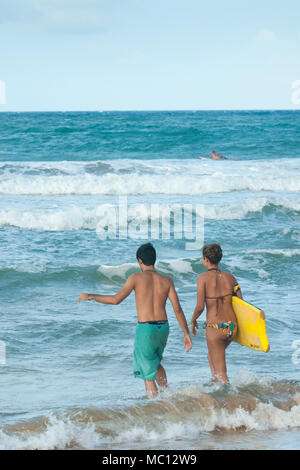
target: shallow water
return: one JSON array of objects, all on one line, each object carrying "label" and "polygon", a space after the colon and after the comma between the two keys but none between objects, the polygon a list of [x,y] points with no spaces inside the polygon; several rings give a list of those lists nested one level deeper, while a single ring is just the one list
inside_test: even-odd
[{"label": "shallow water", "polygon": [[[300,376],[296,341],[300,339],[299,303],[300,213],[300,187],[300,112],[255,112],[165,113],[1,113],[0,120],[0,275],[1,341],[6,343],[6,365],[0,365],[0,448],[119,448],[174,449],[299,448],[300,418],[299,398]],[[227,360],[231,386],[221,388],[211,383],[203,331],[199,330],[189,354],[182,348],[182,335],[169,305],[170,336],[163,360],[171,387],[159,399],[149,402],[145,399],[143,382],[132,376],[132,352],[136,320],[134,296],[116,308],[88,302],[78,304],[77,297],[82,292],[115,293],[137,268],[135,254],[137,247],[149,238],[151,222],[157,222],[150,209],[153,204],[187,204],[186,212],[194,217],[197,204],[204,206],[204,242],[221,242],[225,254],[220,267],[233,273],[240,283],[245,299],[265,310],[271,351],[267,354],[247,349],[233,343],[228,350]],[[197,275],[204,271],[199,250],[187,250],[185,237],[175,238],[176,231],[172,222],[169,238],[152,239],[158,253],[157,270],[173,278],[186,316],[190,319],[195,305]],[[108,222],[112,224],[118,211],[119,195],[127,196],[129,226],[127,239],[100,239],[98,231],[102,205],[111,204]],[[207,155],[212,148],[232,158],[224,161],[197,160],[198,155]]]}]

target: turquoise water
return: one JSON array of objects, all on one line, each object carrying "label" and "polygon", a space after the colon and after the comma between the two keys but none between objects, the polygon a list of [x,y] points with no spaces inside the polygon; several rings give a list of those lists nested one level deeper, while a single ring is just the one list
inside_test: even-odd
[{"label": "turquoise water", "polygon": [[[300,111],[218,112],[64,113],[0,113],[0,283],[1,339],[6,345],[6,365],[0,365],[0,448],[192,448],[299,448],[300,420],[300,365],[291,356],[297,352],[294,341],[300,340],[299,299],[300,221]],[[182,348],[182,336],[169,304],[170,335],[163,362],[168,374],[169,390],[156,400],[145,400],[143,382],[132,377],[132,352],[136,320],[134,295],[115,307],[88,302],[79,304],[76,297],[83,292],[113,293],[120,289],[130,273],[137,271],[135,253],[138,246],[149,238],[150,209],[153,204],[188,206],[192,217],[198,203],[204,208],[204,243],[218,241],[223,247],[222,269],[232,272],[239,279],[245,299],[265,310],[271,351],[267,354],[250,350],[233,343],[228,350],[227,361],[231,386],[219,387],[210,381],[204,334],[200,330],[188,355]],[[172,220],[170,238],[152,239],[158,253],[157,270],[173,277],[186,317],[190,319],[195,305],[197,275],[203,271],[200,250],[187,250],[185,237],[176,238]],[[100,211],[104,204],[111,205],[109,224],[118,212],[119,196],[127,197],[130,237],[103,240],[99,236]],[[212,149],[230,158],[224,161],[198,160],[199,155],[208,155]]]}]

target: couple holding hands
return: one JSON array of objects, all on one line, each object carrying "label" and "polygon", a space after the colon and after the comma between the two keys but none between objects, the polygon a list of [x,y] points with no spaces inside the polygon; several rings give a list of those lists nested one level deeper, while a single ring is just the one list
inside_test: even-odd
[{"label": "couple holding hands", "polygon": [[[167,342],[169,331],[169,325],[166,310],[166,303],[169,298],[172,305],[175,315],[184,335],[184,348],[188,351],[193,347],[186,319],[180,304],[178,296],[171,278],[155,271],[156,250],[150,242],[139,247],[136,254],[141,272],[130,275],[122,289],[114,295],[103,295],[83,293],[78,298],[79,302],[83,300],[94,300],[101,303],[116,305],[121,303],[134,289],[135,293],[138,323],[136,329],[134,349],[134,376],[144,380],[146,391],[148,397],[155,397],[158,393],[157,385],[163,388],[167,387],[167,379],[165,370],[161,364],[163,352]],[[241,288],[232,274],[219,270],[218,265],[222,257],[222,250],[219,244],[213,243],[202,247],[203,263],[207,271],[198,276],[197,283],[197,303],[191,321],[191,331],[194,336],[198,327],[197,320],[206,306],[207,317],[204,325],[208,350],[208,359],[213,379],[219,382],[228,383],[226,368],[225,351],[237,333],[237,323],[235,314],[232,307],[232,295],[236,295],[242,298]]]}]

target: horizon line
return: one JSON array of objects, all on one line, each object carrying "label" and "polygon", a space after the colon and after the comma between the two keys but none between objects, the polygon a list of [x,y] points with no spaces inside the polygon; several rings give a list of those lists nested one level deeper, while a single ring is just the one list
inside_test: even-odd
[{"label": "horizon line", "polygon": [[224,112],[231,111],[229,112],[236,111],[238,112],[243,111],[300,111],[300,107],[298,108],[233,108],[223,109],[219,108],[211,109],[128,109],[124,110],[120,109],[107,109],[99,110],[95,109],[91,110],[88,109],[84,110],[74,110],[70,109],[64,110],[56,109],[58,110],[38,110],[40,109],[32,110],[1,110],[0,108],[0,113],[36,113],[40,112],[51,113],[59,112],[63,113],[72,112],[77,113],[84,112],[82,113],[91,112],[99,113],[110,112],[204,112],[217,111]]}]

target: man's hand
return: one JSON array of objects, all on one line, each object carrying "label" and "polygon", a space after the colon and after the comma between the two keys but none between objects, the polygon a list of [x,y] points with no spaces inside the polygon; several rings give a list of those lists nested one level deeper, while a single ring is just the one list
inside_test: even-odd
[{"label": "man's hand", "polygon": [[91,300],[89,299],[89,295],[88,293],[85,293],[81,294],[78,298],[78,300],[79,302],[83,300]]},{"label": "man's hand", "polygon": [[194,319],[192,319],[191,322],[191,327],[192,333],[195,337],[197,333],[196,330],[197,328],[198,330],[198,324],[196,320]]},{"label": "man's hand", "polygon": [[190,351],[190,350],[192,347],[192,342],[190,336],[191,335],[185,335],[184,338],[184,350],[186,347],[186,352]]}]

